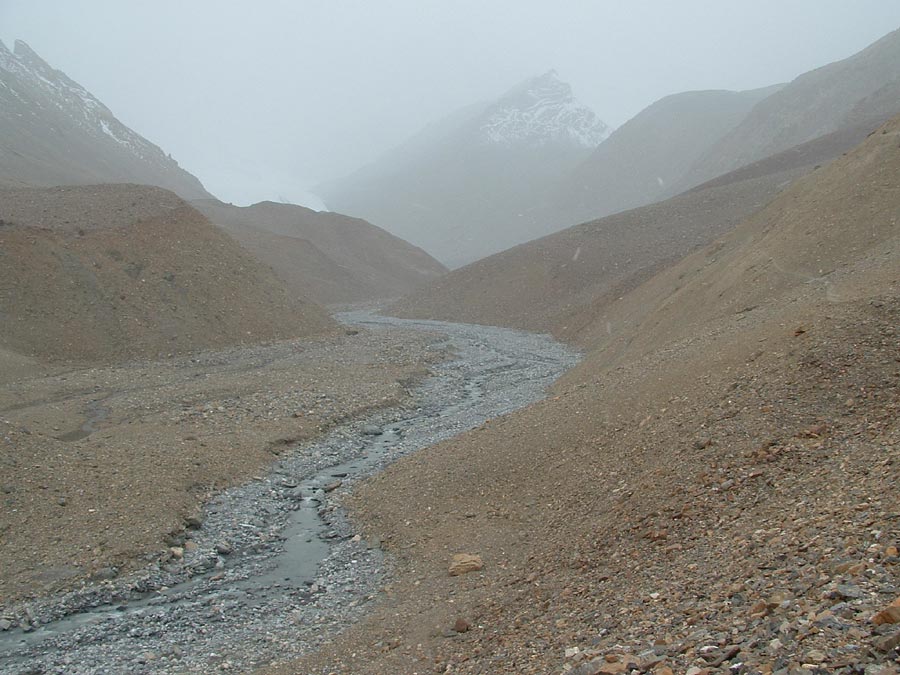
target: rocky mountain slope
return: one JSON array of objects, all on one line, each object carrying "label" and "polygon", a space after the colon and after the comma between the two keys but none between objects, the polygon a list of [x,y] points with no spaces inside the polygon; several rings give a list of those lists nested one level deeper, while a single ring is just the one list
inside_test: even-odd
[{"label": "rocky mountain slope", "polygon": [[538,206],[555,177],[574,168],[608,135],[609,129],[591,110],[576,102],[569,85],[561,81],[553,71],[521,83],[492,103],[471,106],[428,128],[375,163],[346,178],[320,187],[318,191],[330,208],[364,218],[420,246],[449,266],[457,266],[547,232],[547,223],[533,219],[529,212]]},{"label": "rocky mountain slope", "polygon": [[[900,119],[895,119],[850,154],[805,177],[736,229],[632,290],[584,311],[594,331],[586,358],[544,402],[401,461],[357,491],[351,503],[368,532],[398,557],[398,574],[381,596],[372,615],[322,652],[273,672],[624,673],[895,672],[900,656],[900,618],[889,607],[900,603],[900,523],[893,494],[900,453],[900,377],[897,331],[900,324],[900,197],[895,178],[900,168]],[[480,569],[452,577],[447,569],[455,553],[480,556]]]},{"label": "rocky mountain slope", "polygon": [[129,182],[159,186],[173,191],[186,199],[210,198],[198,179],[178,166],[177,162],[152,143],[122,124],[112,112],[83,87],[45,62],[23,42],[17,40],[12,53],[0,42],[0,186],[42,186]]},{"label": "rocky mountain slope", "polygon": [[172,193],[156,188],[128,184],[72,187],[3,189],[0,199],[0,347],[23,355],[66,360],[116,360],[327,333],[337,328],[321,307],[286,291],[281,281],[192,207]]},{"label": "rocky mountain slope", "polygon": [[271,267],[292,293],[324,304],[347,303],[401,296],[442,275],[447,269],[422,250],[365,221],[335,213],[319,212],[295,205],[266,202],[244,208],[227,205],[213,200],[194,201],[194,206],[264,263]]},{"label": "rocky mountain slope", "polygon": [[668,96],[652,104],[611,134],[586,160],[561,182],[552,212],[565,215],[560,224],[570,224],[600,217],[653,202],[663,197],[701,155],[742,121],[754,106],[780,87],[776,86],[744,92],[724,91],[691,91]]},{"label": "rocky mountain slope", "polygon": [[715,177],[813,139],[845,128],[865,123],[873,129],[900,111],[900,99],[897,94],[900,83],[900,30],[896,30],[855,55],[804,74],[755,106],[743,121],[706,151],[694,164],[689,173],[675,187],[676,191],[688,188]]},{"label": "rocky mountain slope", "polygon": [[773,166],[773,170],[687,193],[668,200],[581,224],[513,248],[454,271],[392,305],[389,313],[408,318],[428,318],[507,326],[541,332],[550,332],[562,338],[578,342],[585,323],[585,309],[623,295],[665,266],[724,233],[761,208],[808,168]]}]

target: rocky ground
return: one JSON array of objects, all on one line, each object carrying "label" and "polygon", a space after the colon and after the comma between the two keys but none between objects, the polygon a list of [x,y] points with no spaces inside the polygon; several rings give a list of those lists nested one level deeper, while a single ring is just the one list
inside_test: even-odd
[{"label": "rocky ground", "polygon": [[319,436],[340,422],[407,400],[409,387],[426,373],[427,362],[436,357],[422,333],[356,331],[351,335],[316,341],[293,341],[100,368],[55,370],[36,377],[21,377],[0,387],[0,457],[4,508],[1,515],[0,592],[3,603],[77,586],[87,579],[103,577],[138,567],[144,555],[157,556],[199,513],[200,505],[214,493],[263,471],[294,443]]},{"label": "rocky ground", "polygon": [[[326,437],[313,443],[278,444],[279,459],[256,479],[218,494],[205,508],[186,520],[187,529],[170,534],[169,547],[144,557],[141,566],[101,567],[94,574],[94,582],[67,593],[51,594],[5,605],[0,636],[0,673],[51,672],[79,673],[244,671],[280,659],[301,656],[364,616],[391,566],[377,537],[363,538],[349,522],[340,506],[346,489],[401,456],[454,435],[541,397],[549,383],[576,361],[574,355],[547,338],[501,329],[406,322],[355,314],[348,318],[371,328],[349,338],[378,349],[379,359],[390,361],[392,352],[421,355],[423,344],[431,343],[433,375],[414,387],[410,398],[392,400],[392,407],[338,424]],[[214,405],[198,414],[226,425],[228,405]],[[87,544],[97,536],[97,530],[79,532]],[[119,418],[110,412],[97,426],[110,425]],[[303,402],[310,415],[321,399]],[[332,355],[322,351],[308,355],[315,361]],[[258,375],[271,383],[273,367]],[[450,361],[435,358],[450,352],[455,356]],[[338,410],[340,400],[326,403]]]},{"label": "rocky ground", "polygon": [[[363,621],[307,659],[266,670],[275,673],[657,673],[770,673],[802,675],[823,672],[886,674],[898,672],[900,632],[895,604],[900,596],[900,516],[896,495],[900,449],[900,356],[897,337],[900,307],[895,295],[869,300],[835,303],[799,315],[793,305],[765,323],[735,319],[713,336],[698,337],[601,374],[584,367],[557,387],[552,398],[399,462],[355,490],[351,505],[367,536],[378,536],[397,558],[397,572]],[[482,563],[460,577],[448,573],[457,553],[480,557]]]}]

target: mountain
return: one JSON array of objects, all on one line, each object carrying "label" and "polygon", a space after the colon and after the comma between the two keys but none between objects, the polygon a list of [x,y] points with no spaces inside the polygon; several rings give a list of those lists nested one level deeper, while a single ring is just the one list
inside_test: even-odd
[{"label": "mountain", "polygon": [[803,74],[755,106],[744,120],[698,158],[686,176],[675,186],[676,190],[686,189],[725,173],[824,135],[865,122],[873,129],[900,111],[900,30],[896,30],[853,56]]},{"label": "mountain", "polygon": [[322,334],[336,330],[336,325],[320,306],[288,292],[274,274],[175,194],[155,187],[109,184],[94,186],[0,189],[0,349],[43,359],[108,361]]},{"label": "mountain", "polygon": [[570,87],[552,71],[517,85],[494,102],[472,105],[427,128],[379,160],[348,177],[319,187],[317,191],[332,209],[362,217],[421,247],[451,267],[463,264],[547,232],[546,222],[535,220],[530,212],[540,204],[547,187],[562,173],[570,171],[607,137],[610,129],[589,109],[577,102]]},{"label": "mountain", "polygon": [[152,143],[122,124],[111,111],[83,87],[46,63],[22,41],[16,41],[12,53],[0,42],[0,186],[43,186],[130,182],[157,186],[174,191],[185,199],[211,198],[198,179],[178,166],[177,162]]},{"label": "mountain", "polygon": [[694,162],[716,142],[740,123],[757,103],[778,90],[779,86],[748,91],[691,91],[668,96],[652,104],[615,131],[579,166],[561,182],[551,213],[564,215],[560,224],[580,222],[654,202],[663,197],[671,187],[681,179]]},{"label": "mountain", "polygon": [[365,221],[335,213],[319,212],[295,205],[265,202],[242,208],[224,204],[214,200],[194,201],[194,206],[265,264],[271,267],[291,292],[323,304],[352,303],[375,299],[399,297],[444,274],[446,268],[422,250]]},{"label": "mountain", "polygon": [[[900,190],[900,118],[896,118],[847,155],[805,176],[728,234],[631,289],[589,309],[583,317],[595,330],[583,362],[558,383],[544,401],[405,458],[356,487],[348,504],[368,541],[377,539],[398,558],[389,591],[359,623],[302,662],[271,668],[268,672],[421,672],[428,668],[453,673],[796,672],[893,672],[900,636],[896,613],[899,528],[895,488],[900,451],[900,392],[896,343],[900,321]],[[448,577],[448,563],[457,551],[479,555],[484,567],[463,577]]]},{"label": "mountain", "polygon": [[400,317],[437,319],[506,326],[540,332],[550,332],[564,339],[580,343],[590,321],[591,308],[614,300],[652,276],[658,270],[726,232],[770,202],[795,179],[813,167],[775,162],[748,176],[739,176],[656,203],[571,227],[515,247],[456,270],[392,305],[388,311]]}]

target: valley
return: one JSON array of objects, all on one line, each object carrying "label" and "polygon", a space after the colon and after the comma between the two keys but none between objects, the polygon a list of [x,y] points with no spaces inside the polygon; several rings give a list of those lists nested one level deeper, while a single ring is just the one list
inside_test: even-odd
[{"label": "valley", "polygon": [[[343,494],[358,481],[400,457],[508,413],[543,396],[546,386],[578,360],[574,353],[548,339],[504,329],[399,320],[358,313],[341,317],[359,332],[341,342],[303,348],[291,343],[272,348],[203,355],[186,364],[142,364],[156,374],[151,384],[128,388],[138,368],[67,375],[73,386],[84,387],[90,377],[102,378],[104,415],[90,430],[104,440],[78,438],[67,451],[83,461],[53,468],[67,478],[21,479],[7,503],[16,507],[3,529],[23,533],[30,543],[12,544],[28,557],[3,559],[4,568],[21,570],[4,596],[70,588],[75,590],[0,607],[0,615],[16,617],[19,628],[0,634],[0,672],[17,673],[28,664],[80,674],[118,666],[134,672],[207,672],[224,664],[243,669],[303,654],[364,615],[391,566],[382,553],[394,543],[361,538],[340,507]],[[65,396],[3,411],[14,432],[41,435],[41,424],[64,424],[60,408],[83,410],[87,400]],[[101,503],[112,502],[107,513],[87,508],[95,527],[87,529],[72,520],[82,503]],[[107,475],[92,477],[107,493],[99,497],[74,488],[102,466]],[[99,446],[121,446],[127,434],[129,454],[112,463]],[[221,399],[199,406],[185,402],[197,395],[198,384]],[[365,366],[375,375],[392,375],[395,380],[348,381]],[[186,526],[178,527],[178,512],[163,517],[179,499],[191,515]],[[152,547],[167,526],[173,546],[161,552]],[[91,550],[92,564],[61,557],[83,549]],[[205,447],[203,467],[190,467],[200,456],[189,449],[194,443]],[[59,539],[59,530],[86,535],[84,542]],[[427,378],[413,367],[428,362],[433,372]],[[26,392],[40,391],[40,381],[19,385]],[[210,481],[199,495],[197,483],[185,484],[192,479]],[[148,461],[167,470],[145,473]],[[152,457],[161,448],[171,448],[168,458]],[[94,584],[79,587],[90,568]],[[313,367],[327,354],[328,370]],[[41,520],[53,525],[49,531],[34,526]],[[47,455],[50,438],[35,452]],[[265,390],[252,388],[253,382],[268,382]],[[162,402],[181,402],[173,410]]]},{"label": "valley", "polygon": [[[0,54],[0,674],[484,675],[899,675],[900,661],[900,32],[883,21],[896,8],[885,0],[865,0],[879,13],[813,3],[733,3],[721,14],[653,0],[649,14],[588,3],[565,11],[520,2],[514,15],[401,2],[378,5],[262,3],[250,13],[198,0],[182,12],[137,4],[100,17],[93,3],[57,6],[54,21],[16,0],[0,6],[0,21],[35,11],[43,50],[199,169],[196,176],[20,39]],[[93,37],[73,47],[68,22]]]}]

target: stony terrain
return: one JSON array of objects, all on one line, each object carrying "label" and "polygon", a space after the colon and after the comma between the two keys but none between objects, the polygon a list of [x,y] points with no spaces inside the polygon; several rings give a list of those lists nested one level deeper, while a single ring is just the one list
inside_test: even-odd
[{"label": "stony terrain", "polygon": [[49,367],[39,376],[14,378],[0,388],[2,491],[0,596],[5,602],[78,586],[89,578],[103,578],[112,568],[122,572],[144,565],[143,555],[157,556],[214,492],[261,472],[293,443],[318,436],[341,421],[406,400],[408,387],[425,373],[424,339],[406,333],[362,333],[310,342],[300,340],[206,352],[157,361],[140,361],[95,368]]},{"label": "stony terrain", "polygon": [[516,247],[454,271],[392,305],[389,311],[398,316],[493,324],[552,333],[564,339],[578,342],[586,324],[594,320],[593,306],[605,304],[632,289],[672,262],[723,234],[760,209],[805,171],[801,168],[782,170],[771,171],[685,194],[666,201],[585,223]]},{"label": "stony terrain", "polygon": [[[900,597],[900,517],[895,496],[900,456],[900,269],[900,197],[895,180],[900,162],[900,120],[894,120],[845,157],[801,180],[737,229],[608,304],[594,306],[586,343],[592,346],[583,363],[564,377],[548,400],[400,461],[354,491],[350,513],[397,558],[398,575],[385,585],[372,614],[314,655],[266,673],[644,673],[896,673],[900,660],[900,619],[894,607]],[[467,575],[450,574],[457,553],[481,558]]]},{"label": "stony terrain", "polygon": [[338,327],[319,305],[288,291],[272,272],[173,193],[156,188],[129,184],[35,189],[0,190],[0,318],[0,346],[23,355],[67,361],[107,361],[190,352],[194,350],[337,332]]},{"label": "stony terrain", "polygon": [[[0,672],[113,672],[179,673],[246,668],[305,653],[364,614],[387,570],[377,539],[361,540],[339,507],[347,487],[398,457],[454,435],[543,396],[547,385],[576,360],[571,352],[547,338],[495,328],[406,322],[357,314],[346,318],[371,329],[339,344],[314,346],[297,355],[295,345],[285,345],[281,352],[261,351],[236,371],[233,365],[212,368],[203,385],[248,387],[248,379],[271,382],[264,390],[194,409],[167,411],[181,434],[188,430],[211,446],[204,452],[190,454],[204,463],[198,470],[165,466],[179,459],[152,454],[154,478],[140,486],[161,494],[161,502],[139,493],[110,529],[98,512],[98,528],[86,528],[70,516],[89,502],[91,494],[68,500],[51,484],[44,493],[27,481],[15,494],[30,505],[49,497],[51,513],[29,514],[81,533],[88,548],[104,546],[107,538],[130,537],[118,529],[124,522],[151,543],[155,539],[147,526],[174,497],[172,486],[181,484],[180,470],[211,480],[225,474],[238,479],[257,459],[258,478],[218,494],[202,511],[188,517],[186,531],[172,531],[168,547],[120,568],[104,567],[95,572],[93,582],[70,593],[37,598],[0,608]],[[387,376],[399,370],[397,355],[408,357],[423,340],[432,342],[432,376],[412,388],[411,397],[392,391],[395,407],[338,424],[328,436],[313,443],[301,442],[324,424],[337,424],[335,409],[359,414],[359,399],[369,400],[365,386],[384,392],[386,382],[360,382],[348,392],[344,389],[348,367],[360,368],[371,358],[374,371]],[[178,380],[141,396],[145,402],[195,382],[196,367],[175,362],[162,375],[179,372]],[[71,551],[77,542],[56,540],[31,519],[6,530],[21,529],[42,545],[49,537],[54,552]],[[311,391],[290,390],[285,398],[279,374],[316,383]],[[121,428],[111,416],[99,423],[104,440]],[[264,419],[248,415],[248,399],[266,403]],[[117,469],[106,486],[121,501],[132,497],[118,490]],[[154,428],[145,423],[127,430],[137,442]],[[241,452],[213,446],[212,439],[222,434]],[[262,465],[267,449],[280,455],[271,470]],[[4,568],[28,568],[27,559],[3,560]],[[276,432],[294,434],[295,440],[264,441]],[[341,364],[311,370],[311,364],[325,360]],[[65,472],[78,475],[85,467],[72,463]],[[9,542],[16,551],[28,548],[24,540]],[[207,456],[228,458],[230,469]],[[253,369],[255,357],[272,361]],[[412,328],[423,332],[419,338],[408,337]],[[434,361],[449,350],[453,358]],[[301,405],[303,414],[286,414]]]},{"label": "stony terrain", "polygon": [[265,202],[242,208],[210,200],[199,200],[192,204],[265,264],[271,267],[290,292],[326,305],[354,303],[401,296],[444,274],[447,269],[424,251],[365,221],[335,213],[314,211],[296,205]]}]

